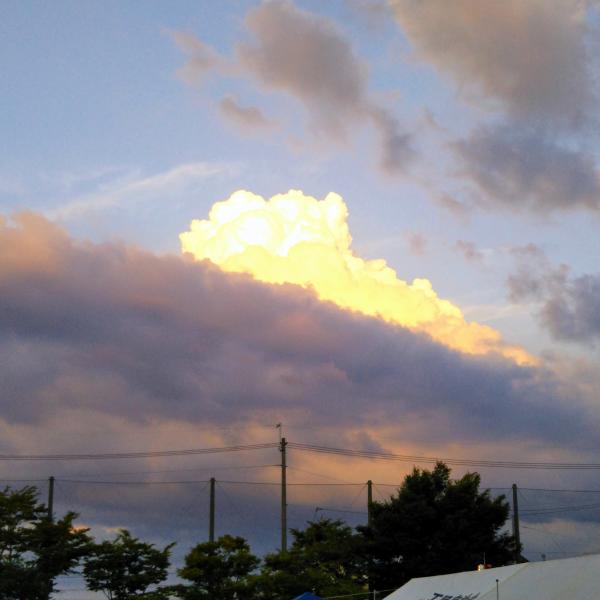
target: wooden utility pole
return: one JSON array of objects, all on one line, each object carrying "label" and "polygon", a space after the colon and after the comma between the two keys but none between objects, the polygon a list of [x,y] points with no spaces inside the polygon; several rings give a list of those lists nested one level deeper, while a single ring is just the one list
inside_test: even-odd
[{"label": "wooden utility pole", "polygon": [[372,480],[367,480],[367,508],[368,522],[368,526],[371,526],[372,522],[372,506],[373,500],[372,489],[373,483],[372,485]]},{"label": "wooden utility pole", "polygon": [[48,484],[48,504],[47,508],[48,512],[48,519],[53,522],[53,515],[54,493],[54,486],[55,480],[54,476],[50,476]]},{"label": "wooden utility pole", "polygon": [[214,477],[210,477],[210,496],[209,519],[209,542],[215,542],[215,485],[216,481]]},{"label": "wooden utility pole", "polygon": [[287,467],[286,460],[286,449],[287,443],[285,437],[282,437],[280,442],[281,462],[281,552],[287,552],[287,500],[286,477],[286,471]]},{"label": "wooden utility pole", "polygon": [[515,564],[521,563],[520,556],[520,536],[519,521],[518,498],[518,489],[516,484],[512,484],[513,508],[513,517],[512,521],[513,529],[513,536],[515,543],[515,553],[514,560]]}]

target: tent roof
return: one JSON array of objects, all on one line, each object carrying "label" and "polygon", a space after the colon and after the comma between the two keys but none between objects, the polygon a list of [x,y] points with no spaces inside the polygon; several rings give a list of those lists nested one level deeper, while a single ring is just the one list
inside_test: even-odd
[{"label": "tent roof", "polygon": [[387,597],[386,600],[475,600],[496,600],[496,580],[498,580],[499,600],[519,600],[523,598],[530,600],[596,600],[600,586],[600,554],[566,559],[514,565],[480,571],[472,571],[439,576],[413,579]]},{"label": "tent roof", "polygon": [[322,600],[321,598],[309,592],[306,592],[298,596],[292,600]]}]

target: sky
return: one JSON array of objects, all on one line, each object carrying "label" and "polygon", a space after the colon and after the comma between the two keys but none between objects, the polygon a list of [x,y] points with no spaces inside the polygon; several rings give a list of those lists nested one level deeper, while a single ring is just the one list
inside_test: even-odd
[{"label": "sky", "polygon": [[[600,464],[598,402],[600,354],[600,124],[597,117],[600,7],[594,0],[427,1],[405,0],[170,2],[36,2],[4,2],[0,41],[2,92],[0,167],[0,455],[18,455],[156,451],[278,442],[278,422],[290,442],[419,456],[547,463]],[[97,537],[109,537],[121,526],[159,544],[177,540],[175,564],[193,543],[207,539],[207,478],[221,480],[217,532],[245,535],[259,554],[278,547],[277,448],[186,457],[77,461],[0,461],[0,477],[10,485],[33,481],[45,493],[47,476],[57,475],[57,510],[75,509]],[[481,468],[482,486],[501,492],[515,482],[522,488],[524,554],[533,560],[599,551],[600,512],[593,493],[539,490],[600,490],[598,469]],[[323,513],[361,523],[365,480],[379,481],[378,499],[390,494],[414,464],[313,454],[290,449],[290,481],[299,485],[290,494],[290,522],[295,528]],[[63,589],[80,589],[78,578],[63,581]]]}]

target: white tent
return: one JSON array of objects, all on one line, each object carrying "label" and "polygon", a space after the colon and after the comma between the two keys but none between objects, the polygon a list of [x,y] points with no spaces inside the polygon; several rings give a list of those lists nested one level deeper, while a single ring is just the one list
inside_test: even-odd
[{"label": "white tent", "polygon": [[588,555],[574,558],[522,564],[484,570],[413,579],[387,597],[386,600],[497,600],[584,600],[597,600],[600,596],[600,555]]}]

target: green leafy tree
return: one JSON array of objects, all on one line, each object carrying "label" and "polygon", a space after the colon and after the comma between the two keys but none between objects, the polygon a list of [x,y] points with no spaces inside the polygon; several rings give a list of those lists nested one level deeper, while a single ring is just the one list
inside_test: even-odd
[{"label": "green leafy tree", "polygon": [[260,561],[250,551],[250,547],[243,538],[229,535],[224,535],[214,542],[207,542],[196,545],[185,557],[185,566],[177,571],[180,576],[191,584],[176,587],[177,596],[186,600],[242,600],[247,600],[251,598],[255,588],[255,578],[252,574],[258,566]]},{"label": "green leafy tree", "polygon": [[306,591],[311,591],[322,596],[360,593],[366,589],[366,571],[361,549],[362,538],[353,532],[351,528],[339,520],[324,519],[314,522],[310,522],[304,530],[292,529],[294,540],[289,551],[267,555],[259,580],[260,593],[262,598],[287,600]]},{"label": "green leafy tree", "polygon": [[170,552],[174,544],[170,544],[161,550],[132,536],[127,530],[121,529],[115,539],[95,544],[84,564],[84,576],[90,590],[103,592],[109,600],[130,600],[134,598],[157,599],[167,596],[160,590],[151,591],[147,589],[164,581],[167,577],[169,564]]},{"label": "green leafy tree", "polygon": [[3,489],[0,493],[0,596],[3,600],[48,600],[55,589],[55,581],[58,576],[72,572],[83,556],[89,552],[90,540],[86,529],[78,529],[73,525],[77,514],[70,512],[57,521],[52,521],[48,516],[46,507],[37,501],[37,489],[28,485],[20,490]]},{"label": "green leafy tree", "polygon": [[496,566],[511,563],[515,553],[514,539],[501,531],[509,515],[509,506],[503,495],[492,499],[488,490],[479,492],[480,476],[476,473],[468,473],[458,480],[451,480],[449,466],[438,462],[432,471],[415,469],[405,479],[398,491],[388,502],[373,502],[371,527],[359,527],[365,538],[371,583],[376,589],[398,588],[411,578],[471,570],[484,560]]}]

